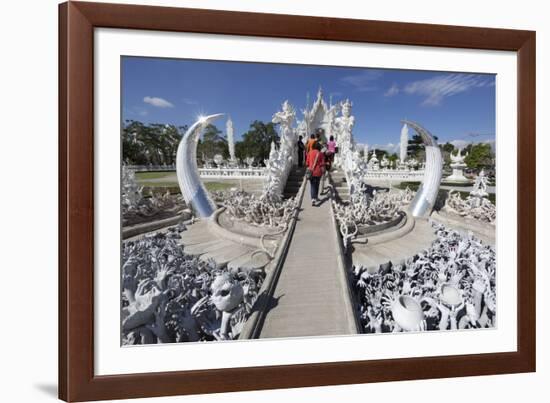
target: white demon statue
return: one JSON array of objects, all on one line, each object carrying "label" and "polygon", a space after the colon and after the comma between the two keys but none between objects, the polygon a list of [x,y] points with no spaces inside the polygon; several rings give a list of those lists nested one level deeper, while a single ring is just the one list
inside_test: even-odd
[{"label": "white demon statue", "polygon": [[269,159],[266,163],[267,171],[267,175],[265,185],[265,192],[280,195],[283,190],[282,188],[286,182],[288,175],[293,164],[296,159],[296,143],[297,139],[296,130],[292,128],[296,114],[295,110],[286,99],[282,105],[282,110],[273,115],[272,122],[280,125],[280,134],[281,140],[279,149],[277,151],[273,143],[271,150]]}]

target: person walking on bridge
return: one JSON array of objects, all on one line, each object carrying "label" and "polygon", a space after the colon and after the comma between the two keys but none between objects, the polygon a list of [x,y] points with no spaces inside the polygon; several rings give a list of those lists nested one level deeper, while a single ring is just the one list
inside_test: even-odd
[{"label": "person walking on bridge", "polygon": [[[316,141],[316,139],[315,134],[312,133],[306,144],[306,157],[307,159],[307,154],[309,154],[313,147],[313,145]],[[307,165],[307,160],[306,163]]]},{"label": "person walking on bridge", "polygon": [[298,165],[299,167],[303,167],[304,163],[305,147],[305,146],[303,142],[303,138],[300,134],[298,141],[297,142],[298,161]]},{"label": "person walking on bridge", "polygon": [[307,154],[306,163],[308,169],[308,173],[310,184],[310,191],[312,206],[317,205],[318,199],[319,187],[322,175],[324,174],[325,164],[325,160],[324,155],[321,151],[321,145],[319,142],[315,142],[312,147],[312,150]]},{"label": "person walking on bridge", "polygon": [[329,140],[327,144],[327,150],[325,154],[326,158],[326,161],[327,171],[330,171],[334,160],[334,156],[337,151],[337,145],[334,139],[334,135],[331,135]]}]

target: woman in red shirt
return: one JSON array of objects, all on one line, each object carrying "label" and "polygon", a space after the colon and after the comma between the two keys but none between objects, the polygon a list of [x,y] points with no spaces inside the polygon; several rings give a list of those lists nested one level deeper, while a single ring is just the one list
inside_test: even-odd
[{"label": "woman in red shirt", "polygon": [[307,166],[312,173],[310,177],[310,191],[312,203],[312,206],[315,206],[318,201],[318,196],[320,181],[323,174],[324,174],[325,160],[323,153],[321,151],[321,146],[319,142],[315,142],[312,147],[312,150],[307,154],[306,163]]}]

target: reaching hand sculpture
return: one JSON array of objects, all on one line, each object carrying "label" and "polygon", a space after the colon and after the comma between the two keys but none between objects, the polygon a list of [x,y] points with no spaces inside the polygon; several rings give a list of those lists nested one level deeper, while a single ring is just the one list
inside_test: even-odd
[{"label": "reaching hand sculpture", "polygon": [[344,248],[348,246],[352,239],[355,238],[358,232],[358,226],[363,226],[376,225],[396,219],[406,206],[412,201],[414,194],[408,187],[405,191],[391,192],[375,192],[371,197],[366,191],[362,183],[359,188],[350,195],[350,202],[347,204],[343,204],[333,201],[335,216],[338,222],[341,235],[343,240]]},{"label": "reaching hand sculpture", "polygon": [[124,242],[122,250],[122,323],[122,345],[194,341],[218,340],[237,337],[255,302],[265,274],[261,272],[245,273],[234,273],[225,268],[220,268],[187,255],[179,243],[180,233],[185,230],[184,224],[169,229],[167,233],[154,233],[139,240]]},{"label": "reaching hand sculpture", "polygon": [[208,193],[199,177],[196,159],[197,144],[201,133],[205,127],[223,114],[209,115],[211,116],[202,117],[189,128],[182,138],[177,150],[176,161],[176,169],[179,186],[183,197],[188,204],[192,205],[199,216],[205,218],[211,216],[216,208]]},{"label": "reaching hand sculpture", "polygon": [[[404,265],[389,266],[373,273],[361,267],[355,267],[353,271],[361,306],[361,320],[366,332],[388,332],[406,330],[439,330],[492,327],[496,322],[496,255],[494,249],[471,236],[466,236],[437,224],[433,224],[437,237],[431,247],[406,261]],[[405,298],[399,306],[395,304],[401,296]]]}]

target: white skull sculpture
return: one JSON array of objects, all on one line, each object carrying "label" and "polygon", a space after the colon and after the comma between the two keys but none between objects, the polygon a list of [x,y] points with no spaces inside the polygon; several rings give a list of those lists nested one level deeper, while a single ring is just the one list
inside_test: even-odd
[{"label": "white skull sculpture", "polygon": [[243,288],[239,282],[232,279],[230,275],[226,273],[217,276],[214,280],[211,285],[212,296],[211,298],[212,302],[219,311],[226,312],[232,311],[234,309],[242,302],[244,293]]}]

